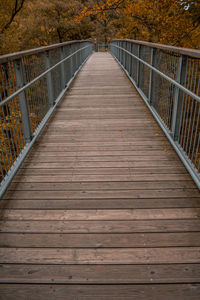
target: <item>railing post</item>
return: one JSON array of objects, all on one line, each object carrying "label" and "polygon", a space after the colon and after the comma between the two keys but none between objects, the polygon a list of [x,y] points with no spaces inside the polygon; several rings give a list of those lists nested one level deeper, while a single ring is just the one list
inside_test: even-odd
[{"label": "railing post", "polygon": [[[75,56],[75,71],[76,73],[78,66],[77,68],[78,64],[78,53],[77,53],[73,56]],[[78,49],[77,48],[77,42],[75,45],[75,53]]]},{"label": "railing post", "polygon": [[[181,123],[181,119],[183,107],[184,97],[184,93],[179,88],[175,87],[175,92],[173,108],[172,116],[171,129],[171,134],[173,138],[175,141],[178,140],[179,135],[180,133]],[[184,86],[186,81],[187,73],[187,56],[183,55],[182,54],[179,58],[178,68],[177,70],[176,81],[182,85]]]},{"label": "railing post", "polygon": [[[32,137],[32,133],[31,124],[29,116],[29,112],[26,97],[25,93],[24,91],[20,93],[18,97],[19,99],[19,103],[21,114],[22,125],[25,141],[27,143],[29,143],[31,141]],[[25,81],[22,63],[20,59],[17,59],[14,63],[14,65],[16,81],[17,88],[21,88],[25,85]]]},{"label": "railing post", "polygon": [[[116,50],[116,55],[118,60],[120,61],[120,50],[121,49],[117,48],[113,47],[113,50],[115,48]],[[120,41],[116,42],[116,45],[120,47],[120,42],[118,42]]]},{"label": "railing post", "polygon": [[[136,84],[139,88],[140,74],[140,63],[137,59],[137,79]],[[138,53],[137,54],[138,58],[140,58],[141,46],[142,45],[138,45]]]},{"label": "railing post", "polygon": [[123,66],[124,57],[123,44],[123,42],[121,42],[121,49],[122,47],[121,52],[121,63]]},{"label": "railing post", "polygon": [[[66,83],[65,77],[66,79],[65,72],[65,68],[64,63],[65,62],[61,63],[61,85],[62,91],[65,87],[65,81]],[[64,50],[62,46],[60,49],[60,60],[63,60],[64,58]]]},{"label": "railing post", "polygon": [[74,76],[76,67],[75,65],[76,61],[75,55],[73,54],[75,51],[75,44],[72,44],[72,49],[71,47],[72,53],[72,68],[73,72],[72,70],[73,77]]},{"label": "railing post", "polygon": [[[77,69],[79,69],[81,59],[80,58],[80,50],[77,54],[77,61],[78,61],[77,65]],[[78,45],[78,51],[80,48],[80,42]]]},{"label": "railing post", "polygon": [[[68,83],[70,81],[73,76],[73,66],[72,59],[74,58],[70,57],[69,60],[69,72],[68,70],[69,74],[69,80]],[[69,48],[68,55],[71,55],[72,53],[72,46],[70,43]]]},{"label": "railing post", "polygon": [[[154,96],[155,80],[155,75],[152,69],[150,69],[149,87],[149,92],[148,99],[151,105],[153,102]],[[151,48],[151,63],[150,61],[151,66],[155,66],[156,56],[156,48]]]},{"label": "railing post", "polygon": [[[80,65],[82,65],[83,61],[83,50],[81,50],[80,53]],[[85,47],[85,44],[81,44],[84,45]],[[81,47],[80,46],[80,48],[81,48]],[[80,67],[80,66],[79,65],[79,67]]]},{"label": "railing post", "polygon": [[[127,55],[125,51],[123,51],[123,65],[126,70],[126,59],[127,59],[126,55]],[[123,49],[126,49],[126,42],[123,42]]]},{"label": "railing post", "polygon": [[[127,52],[126,54],[126,66],[125,67],[128,73],[129,73],[129,68],[130,56]],[[129,51],[129,42],[126,42],[126,50]]]},{"label": "railing post", "polygon": [[[120,61],[121,65],[123,61],[123,51],[124,50],[120,49]],[[123,44],[121,40],[120,43],[120,47],[123,48]]]},{"label": "railing post", "polygon": [[[131,78],[132,76],[132,56],[130,56],[129,65],[129,74]],[[133,53],[132,52],[132,44],[133,43],[129,42],[129,52]]]},{"label": "railing post", "polygon": [[[48,97],[49,101],[49,107],[55,106],[54,105],[54,97],[53,90],[52,73],[50,72],[48,72],[46,76],[47,82]],[[46,65],[46,69],[49,69],[51,66],[50,62],[49,51],[46,51],[45,55]]]}]

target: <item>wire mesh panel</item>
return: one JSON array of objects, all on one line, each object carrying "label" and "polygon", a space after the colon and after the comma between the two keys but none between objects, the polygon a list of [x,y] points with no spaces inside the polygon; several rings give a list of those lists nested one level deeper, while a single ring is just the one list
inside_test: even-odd
[{"label": "wire mesh panel", "polygon": [[[7,175],[11,167],[15,162],[18,156],[24,147],[25,143],[23,132],[21,115],[19,102],[19,98],[15,96],[11,101],[0,107],[0,135],[1,167],[1,172],[0,174],[1,180]],[[0,65],[0,100],[1,102],[17,90],[17,88],[13,62],[7,62]]]},{"label": "wire mesh panel", "polygon": [[26,51],[0,57],[0,150],[1,154],[0,161],[0,178],[1,186],[0,197],[5,192],[6,188],[22,162],[43,126],[50,116],[56,105],[76,73],[87,58],[93,52],[93,43],[86,41],[78,41],[76,42],[69,42]]},{"label": "wire mesh panel", "polygon": [[[43,77],[28,88],[26,89],[25,94],[26,101],[29,114],[31,130],[34,132],[44,117],[47,112],[49,108],[48,94],[47,87],[46,78]],[[41,74],[46,70],[45,56],[44,52],[33,55],[22,57],[22,64],[23,84],[26,84]]]},{"label": "wire mesh panel", "polygon": [[[53,93],[54,99],[56,99],[60,93],[61,89],[61,65],[60,65],[57,67],[51,72],[52,76]],[[50,66],[52,66],[59,62],[61,59],[61,55],[60,48],[58,48],[56,49],[50,50],[49,52]]]},{"label": "wire mesh panel", "polygon": [[152,105],[156,110],[167,127],[170,128],[171,126],[172,115],[173,107],[174,95],[175,89],[174,85],[169,82],[157,74],[154,74],[154,81],[152,89],[153,95]]},{"label": "wire mesh panel", "polygon": [[[181,113],[181,124],[180,133],[178,139],[179,144],[187,155],[199,172],[200,170],[200,103],[188,95],[184,94],[183,101],[183,105]],[[196,94],[200,96],[200,63],[198,59],[188,58],[186,76],[185,86]]]},{"label": "wire mesh panel", "polygon": [[[135,82],[137,81],[137,77],[139,64],[136,58],[132,57],[131,59],[131,63],[130,72],[131,76]],[[138,55],[139,51],[139,45],[138,45],[131,43],[131,53],[135,55],[136,56]]]},{"label": "wire mesh panel", "polygon": [[[149,89],[150,70],[147,66],[141,63],[140,62],[139,69],[139,86],[144,93],[146,97],[148,97]],[[142,45],[140,48],[140,58],[145,61],[149,63],[150,63],[151,57],[151,49],[148,47]]]},{"label": "wire mesh panel", "polygon": [[172,47],[144,42],[128,40],[117,40],[111,42],[110,51],[123,67],[145,101],[179,155],[195,181],[200,189],[200,94],[200,51],[181,48]]}]

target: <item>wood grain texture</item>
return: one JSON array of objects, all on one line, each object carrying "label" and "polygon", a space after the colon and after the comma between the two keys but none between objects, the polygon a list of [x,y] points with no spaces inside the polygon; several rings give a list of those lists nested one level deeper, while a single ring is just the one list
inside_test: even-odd
[{"label": "wood grain texture", "polygon": [[0,232],[23,233],[27,232],[36,233],[77,233],[126,233],[143,232],[141,233],[150,232],[200,232],[200,219],[187,219],[185,220],[154,220],[120,221],[69,221],[40,221],[36,220],[26,221],[7,221],[9,220],[0,221]]},{"label": "wood grain texture", "polygon": [[100,282],[103,284],[129,284],[146,283],[150,284],[154,283],[174,283],[200,283],[200,264],[170,264],[148,265],[92,265],[41,265],[37,264],[37,265],[28,264],[19,266],[15,264],[3,264],[0,265],[2,277],[2,282],[9,283],[19,283],[23,280],[24,283],[41,283],[50,284],[53,282],[61,284],[79,284],[83,283],[88,284],[97,284]]},{"label": "wood grain texture", "polygon": [[152,300],[179,300],[200,299],[200,194],[188,173],[167,139],[127,78],[113,58],[108,53],[94,53],[81,71],[45,128],[18,172],[0,204],[0,299],[53,300],[57,299],[82,300],[131,300],[135,299]]},{"label": "wood grain texture", "polygon": [[0,263],[12,263],[53,264],[87,264],[85,265],[92,264],[98,265],[105,264],[155,264],[159,261],[160,264],[169,263],[200,263],[200,247],[187,247],[147,248],[107,248],[97,249],[99,248],[91,249],[67,248],[63,249],[55,248],[57,249],[43,248],[32,248],[28,249],[24,248],[4,248],[6,247],[0,249]]},{"label": "wood grain texture", "polygon": [[67,220],[73,220],[71,221],[80,220],[142,220],[149,220],[176,219],[200,219],[200,208],[173,208],[157,209],[151,208],[153,209],[129,209],[91,210],[30,210],[19,210],[5,209],[3,218],[6,220]]},{"label": "wood grain texture", "polygon": [[68,285],[64,284],[58,285],[52,283],[50,284],[37,284],[39,285],[31,284],[5,284],[0,287],[0,299],[5,300],[13,300],[13,298],[19,300],[26,300],[28,299],[33,300],[37,299],[42,300],[46,299],[51,300],[59,299],[64,300],[110,300],[114,299],[121,300],[131,300],[135,299],[144,300],[153,300],[158,299],[167,300],[171,299],[175,300],[186,300],[190,299],[195,300],[199,300],[200,292],[200,284],[153,284],[117,285]]},{"label": "wood grain texture", "polygon": [[106,233],[108,234],[101,233],[69,234],[60,234],[56,233],[52,234],[44,233],[1,233],[0,238],[0,246],[8,248],[80,248],[124,248],[137,247],[139,248],[143,247],[147,248],[152,247],[200,247],[199,232],[168,232],[170,233],[165,232],[163,233]]}]

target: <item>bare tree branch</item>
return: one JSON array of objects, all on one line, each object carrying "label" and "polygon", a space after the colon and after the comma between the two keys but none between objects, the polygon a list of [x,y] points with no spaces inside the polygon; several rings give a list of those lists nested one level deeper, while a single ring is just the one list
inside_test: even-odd
[{"label": "bare tree branch", "polygon": [[15,5],[9,20],[3,28],[1,29],[0,34],[4,33],[4,31],[5,31],[9,28],[13,21],[15,17],[20,11],[23,7],[24,4],[26,0],[20,0],[19,6],[18,4],[18,0],[15,0]]}]

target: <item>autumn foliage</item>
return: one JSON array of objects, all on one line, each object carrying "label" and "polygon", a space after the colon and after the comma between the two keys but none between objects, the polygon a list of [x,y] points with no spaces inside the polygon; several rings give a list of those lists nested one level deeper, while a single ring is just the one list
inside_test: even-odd
[{"label": "autumn foliage", "polygon": [[1,0],[0,7],[0,54],[37,47],[68,40],[81,39],[91,39],[106,43],[110,40],[116,38],[126,38],[143,40],[167,44],[184,47],[200,48],[200,2],[189,0],[96,0],[73,0],[69,1],[63,0]]}]

